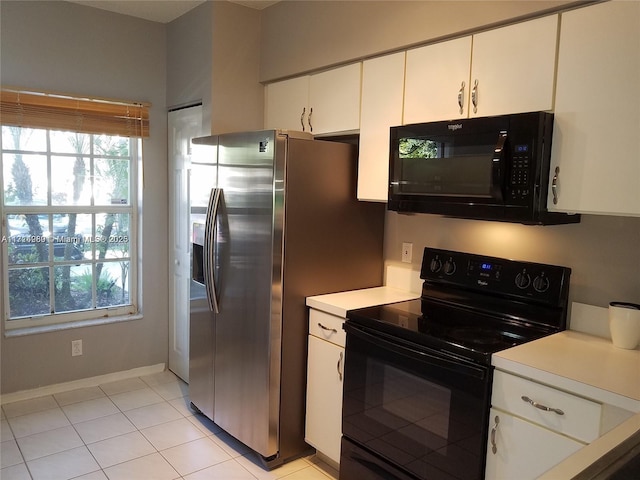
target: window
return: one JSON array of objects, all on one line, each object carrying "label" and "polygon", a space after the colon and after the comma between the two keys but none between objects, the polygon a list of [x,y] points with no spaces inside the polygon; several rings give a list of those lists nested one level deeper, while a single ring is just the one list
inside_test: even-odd
[{"label": "window", "polygon": [[4,315],[6,329],[48,325],[84,320],[121,317],[137,313],[137,174],[141,148],[141,138],[101,132],[104,128],[83,127],[72,130],[62,121],[63,129],[36,128],[21,121],[19,125],[6,124],[5,108],[2,112],[2,134],[0,138],[2,206],[2,244]]}]

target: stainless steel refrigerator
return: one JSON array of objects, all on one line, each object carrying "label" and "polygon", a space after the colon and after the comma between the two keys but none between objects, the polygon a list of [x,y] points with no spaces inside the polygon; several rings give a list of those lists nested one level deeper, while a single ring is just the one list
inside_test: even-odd
[{"label": "stainless steel refrigerator", "polygon": [[356,145],[318,140],[303,132],[269,131],[228,134],[195,139],[190,180],[192,239],[189,394],[193,406],[223,429],[258,453],[267,467],[274,467],[311,449],[304,441],[304,427],[308,316],[304,297],[314,295],[382,285],[383,271],[383,235],[385,205],[356,201]]}]

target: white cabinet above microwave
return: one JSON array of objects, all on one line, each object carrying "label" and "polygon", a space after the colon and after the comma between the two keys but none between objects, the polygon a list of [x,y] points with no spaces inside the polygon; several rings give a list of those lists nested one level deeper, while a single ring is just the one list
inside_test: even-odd
[{"label": "white cabinet above microwave", "polygon": [[558,20],[557,14],[407,51],[406,80],[404,103],[404,124],[535,111],[547,111],[553,109],[553,96]]}]

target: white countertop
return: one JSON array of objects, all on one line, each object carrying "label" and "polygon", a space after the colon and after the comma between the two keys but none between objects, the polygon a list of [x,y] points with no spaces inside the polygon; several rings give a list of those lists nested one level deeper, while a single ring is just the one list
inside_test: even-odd
[{"label": "white countertop", "polygon": [[537,480],[568,480],[574,478],[597,460],[606,454],[640,430],[640,413],[638,413],[593,442],[579,450],[563,461],[540,476]]},{"label": "white countertop", "polygon": [[347,311],[359,308],[405,301],[420,298],[420,294],[387,286],[377,287],[322,295],[306,297],[306,305],[312,308],[341,317],[346,318]]},{"label": "white countertop", "polygon": [[640,412],[640,349],[627,350],[614,347],[610,340],[574,331],[565,331],[494,354],[491,362],[496,368],[529,378],[604,403],[610,404],[634,412]]},{"label": "white countertop", "polygon": [[607,404],[613,405],[636,413],[636,414],[566,459],[542,475],[538,480],[547,480],[570,479],[577,475],[640,429],[640,364],[640,349],[628,350],[615,347],[609,339],[569,330],[493,354],[491,363],[498,369],[512,373]]}]

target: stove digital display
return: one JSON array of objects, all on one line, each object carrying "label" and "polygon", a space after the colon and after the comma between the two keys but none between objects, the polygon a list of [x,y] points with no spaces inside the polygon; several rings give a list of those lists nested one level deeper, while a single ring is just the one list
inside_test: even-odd
[{"label": "stove digital display", "polygon": [[479,277],[499,281],[501,277],[501,273],[502,265],[499,263],[492,263],[484,261],[469,261],[468,275],[475,277]]}]

